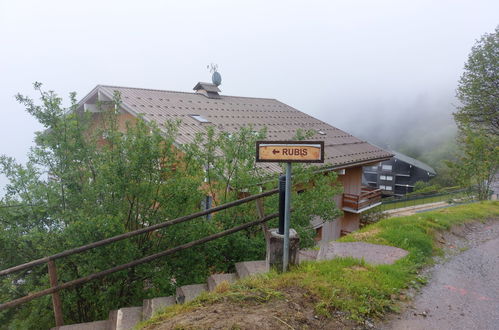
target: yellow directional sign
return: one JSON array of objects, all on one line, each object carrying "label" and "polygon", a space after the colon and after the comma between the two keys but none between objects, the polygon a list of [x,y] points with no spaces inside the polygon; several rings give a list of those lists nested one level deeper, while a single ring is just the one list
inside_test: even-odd
[{"label": "yellow directional sign", "polygon": [[256,162],[295,162],[324,163],[324,141],[256,141],[256,148],[257,155]]}]

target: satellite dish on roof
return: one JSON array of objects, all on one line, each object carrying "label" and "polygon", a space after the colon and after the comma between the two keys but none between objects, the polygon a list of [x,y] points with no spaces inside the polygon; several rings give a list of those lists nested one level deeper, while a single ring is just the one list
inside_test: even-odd
[{"label": "satellite dish on roof", "polygon": [[212,64],[208,66],[209,69],[212,74],[212,81],[214,85],[219,86],[221,85],[222,79],[221,75],[218,71],[218,65],[212,63]]},{"label": "satellite dish on roof", "polygon": [[214,85],[219,86],[221,84],[222,80],[222,78],[219,72],[215,71],[216,72],[213,72],[212,76],[212,80],[213,84],[216,84]]}]

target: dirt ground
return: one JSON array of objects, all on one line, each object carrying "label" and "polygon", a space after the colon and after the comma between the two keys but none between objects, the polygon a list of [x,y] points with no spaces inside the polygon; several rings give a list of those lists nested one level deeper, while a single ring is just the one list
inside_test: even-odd
[{"label": "dirt ground", "polygon": [[197,309],[193,312],[182,314],[166,321],[160,325],[146,328],[158,330],[175,329],[243,329],[247,330],[280,329],[364,329],[355,322],[345,318],[345,314],[338,311],[334,317],[327,318],[314,314],[315,299],[302,290],[286,291],[284,298],[274,299],[264,304],[243,302],[245,303],[223,302]]}]

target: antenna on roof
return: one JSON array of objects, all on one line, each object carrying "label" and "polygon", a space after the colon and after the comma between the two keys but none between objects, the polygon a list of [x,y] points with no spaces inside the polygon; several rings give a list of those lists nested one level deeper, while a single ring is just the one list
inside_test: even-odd
[{"label": "antenna on roof", "polygon": [[222,78],[219,72],[218,71],[218,65],[216,64],[211,63],[211,64],[207,66],[207,70],[208,68],[211,74],[212,72],[212,81],[214,85],[219,86],[221,85],[222,79]]}]

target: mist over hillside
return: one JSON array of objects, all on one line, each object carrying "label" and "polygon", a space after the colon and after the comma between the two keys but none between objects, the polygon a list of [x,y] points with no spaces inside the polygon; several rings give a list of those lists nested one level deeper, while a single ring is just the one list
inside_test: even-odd
[{"label": "mist over hillside", "polygon": [[455,139],[457,131],[452,114],[455,110],[455,98],[449,95],[443,95],[439,97],[431,97],[427,94],[421,94],[411,98],[395,98],[391,100],[364,102],[358,101],[348,107],[349,111],[345,111],[345,115],[339,117],[336,112],[331,122],[338,127],[358,137],[385,148],[395,150],[428,163],[438,171],[444,166],[443,161],[453,159],[457,149]]}]

